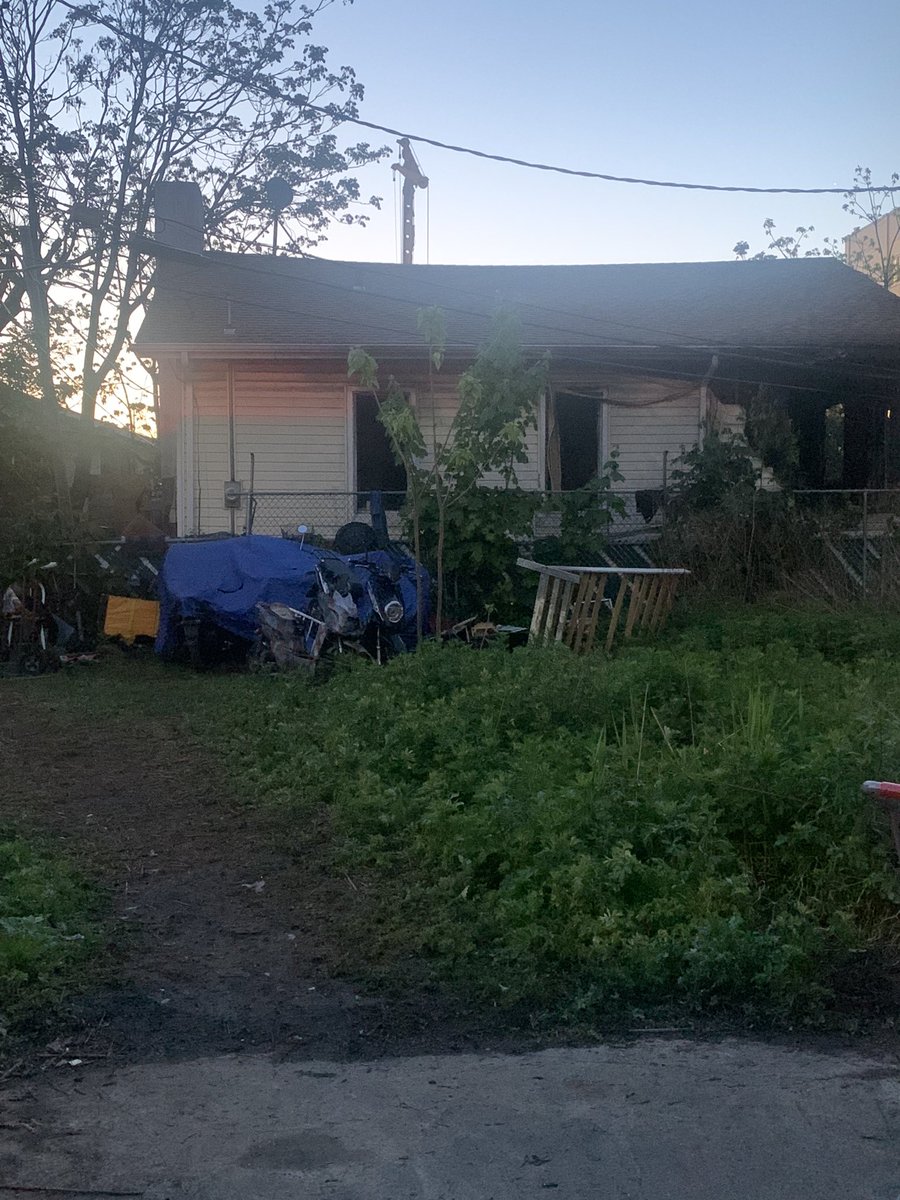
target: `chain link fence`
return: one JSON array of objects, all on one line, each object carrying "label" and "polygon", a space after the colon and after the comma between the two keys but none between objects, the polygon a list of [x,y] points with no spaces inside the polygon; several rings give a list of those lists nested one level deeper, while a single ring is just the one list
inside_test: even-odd
[{"label": "chain link fence", "polygon": [[[330,541],[342,525],[352,521],[371,523],[371,492],[314,492],[254,491],[247,494],[245,533],[293,536],[301,524],[307,527],[307,536],[314,540]],[[381,492],[381,502],[386,514],[389,536],[399,538],[402,532],[401,510],[407,495],[402,492]]]},{"label": "chain link fence", "polygon": [[[607,564],[679,565],[691,569],[694,585],[721,599],[754,599],[777,591],[839,605],[864,599],[875,603],[900,602],[900,489],[833,489],[757,492],[750,508],[732,508],[727,502],[703,512],[686,512],[675,495],[662,489],[639,489],[600,494],[579,509],[586,527],[596,524],[604,530],[608,545],[603,557]],[[247,495],[245,532],[295,536],[298,525],[306,525],[309,538],[329,543],[339,528],[350,520],[371,523],[371,492],[259,492]],[[534,541],[559,536],[564,518],[561,510],[572,493],[539,494],[531,530]],[[405,493],[381,493],[390,537],[403,537]]]},{"label": "chain link fence", "polygon": [[823,489],[794,491],[791,496],[796,507],[797,527],[807,533],[807,548],[799,569],[794,575],[795,582],[805,590],[812,590],[834,599],[849,599],[857,596],[880,602],[897,596],[900,586],[900,489]]},{"label": "chain link fence", "polygon": [[787,600],[810,600],[838,608],[863,601],[874,603],[900,603],[900,489],[807,489],[790,491],[757,491],[748,499],[746,494],[724,497],[720,504],[692,508],[673,501],[658,551],[665,563],[683,565],[692,571],[691,587],[706,594],[711,601],[751,601],[777,595]]},{"label": "chain link fence", "polygon": [[[371,492],[338,492],[252,491],[246,497],[244,532],[278,536],[295,534],[299,525],[305,525],[310,538],[330,541],[341,526],[350,521],[371,522]],[[595,505],[598,518],[612,508],[608,529],[611,539],[618,541],[646,541],[658,537],[665,519],[666,499],[663,489],[639,489],[599,495]],[[534,494],[538,506],[533,519],[533,534],[536,539],[559,535],[562,521],[561,505],[567,497],[576,493],[546,493]],[[406,501],[406,492],[381,492],[390,537],[401,538],[403,529],[403,508]],[[589,504],[585,514],[586,523],[592,521]]]}]

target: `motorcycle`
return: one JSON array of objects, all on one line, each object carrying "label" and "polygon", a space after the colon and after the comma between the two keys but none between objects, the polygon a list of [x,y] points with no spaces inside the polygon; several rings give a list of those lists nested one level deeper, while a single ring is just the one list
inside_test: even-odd
[{"label": "motorcycle", "polygon": [[308,612],[275,602],[257,604],[259,630],[251,655],[251,668],[257,670],[266,668],[285,669],[302,665],[312,670],[323,656],[355,652],[380,664],[396,654],[406,652],[408,646],[400,631],[407,613],[398,586],[403,571],[397,562],[379,563],[366,558],[360,562],[350,562],[325,552],[316,565],[314,594]]},{"label": "motorcycle", "polygon": [[286,604],[273,602],[257,604],[259,627],[255,642],[249,653],[248,664],[251,671],[305,669],[314,670],[328,631],[323,622]]}]

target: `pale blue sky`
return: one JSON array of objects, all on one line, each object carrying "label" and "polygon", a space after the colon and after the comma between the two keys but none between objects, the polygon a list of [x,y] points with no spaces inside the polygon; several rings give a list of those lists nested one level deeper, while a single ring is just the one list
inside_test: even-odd
[{"label": "pale blue sky", "polygon": [[[360,115],[392,126],[513,156],[614,173],[707,182],[795,186],[848,185],[856,163],[868,164],[881,180],[900,168],[898,101],[900,7],[895,0],[758,0],[754,3],[713,0],[536,3],[532,0],[357,0],[352,6],[337,4],[317,19],[316,38],[330,47],[332,62],[352,64],[367,89]],[[812,222],[819,232],[841,237],[854,224],[841,210],[841,197],[754,197],[690,193],[567,179],[421,147],[416,150],[431,182],[430,258],[431,262],[512,263],[667,261],[731,258],[731,248],[741,237],[762,248],[762,219],[772,215],[783,233]],[[395,261],[394,193],[389,162],[360,174],[365,193],[381,193],[386,203],[366,231],[337,230],[318,252],[331,257]],[[417,261],[425,261],[425,199],[419,192]]]}]

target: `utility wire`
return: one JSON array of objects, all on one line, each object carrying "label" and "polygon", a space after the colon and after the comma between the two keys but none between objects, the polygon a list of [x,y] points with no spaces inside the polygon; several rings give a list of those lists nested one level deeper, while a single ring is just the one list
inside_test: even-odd
[{"label": "utility wire", "polygon": [[[348,116],[343,118],[346,122],[429,146],[494,162],[573,177],[592,179],[616,183],[651,187],[724,193],[815,195],[886,194],[898,191],[898,185],[886,186],[817,187],[813,188],[710,184],[626,176],[581,169],[577,169],[488,152],[457,144],[449,143],[423,135],[407,132],[356,117]],[[329,116],[326,110],[307,103],[305,107]]]},{"label": "utility wire", "polygon": [[626,176],[590,170],[572,168],[489,152],[406,131],[311,103],[299,97],[289,97],[279,86],[261,81],[256,83],[219,66],[206,63],[180,50],[176,51],[153,40],[135,34],[102,17],[94,9],[66,0],[57,1],[78,16],[107,29],[126,40],[137,43],[169,58],[177,58],[196,67],[211,76],[215,76],[274,99],[298,103],[307,110],[321,116],[432,147],[485,160],[561,175],[630,185],[720,193],[816,195],[888,194],[898,190],[898,186],[817,187],[813,188],[710,184]]}]

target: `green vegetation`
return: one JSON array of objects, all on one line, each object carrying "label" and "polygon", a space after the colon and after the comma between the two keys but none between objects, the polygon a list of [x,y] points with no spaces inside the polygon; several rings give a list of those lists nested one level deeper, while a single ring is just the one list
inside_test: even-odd
[{"label": "green vegetation", "polygon": [[105,667],[102,692],[91,673],[38,683],[62,705],[100,703],[95,715],[163,715],[221,752],[246,796],[282,811],[287,837],[321,804],[329,808],[339,869],[372,885],[373,920],[359,957],[385,965],[422,959],[436,975],[497,1003],[520,1003],[553,1019],[576,1019],[657,1005],[813,1020],[827,1007],[832,979],[863,950],[898,950],[898,877],[884,820],[859,793],[863,778],[896,778],[900,764],[900,619],[876,614],[745,608],[713,615],[687,614],[658,643],[580,659],[561,648],[475,652],[463,647],[432,647],[379,669],[358,665],[319,685],[298,677],[199,676],[149,663],[143,672]]},{"label": "green vegetation", "polygon": [[791,1017],[815,1012],[845,954],[898,937],[894,918],[900,893],[886,833],[858,790],[862,778],[895,776],[900,758],[900,689],[896,669],[900,623],[871,619],[747,614],[710,620],[675,633],[664,648],[637,647],[613,662],[551,650],[477,654],[462,648],[427,651],[379,671],[355,670],[320,689],[294,679],[271,688],[266,704],[237,712],[232,748],[256,786],[297,816],[313,802],[330,803],[346,863],[380,871],[386,885],[383,924],[394,943],[426,953],[438,968],[497,1001],[516,1000],[565,1014],[674,1001],[693,1006],[725,1005]]},{"label": "green vegetation", "polygon": [[47,847],[0,833],[0,1032],[49,1007],[79,986],[98,945],[99,927],[93,922],[97,906],[96,896],[70,863]]},{"label": "green vegetation", "polygon": [[[375,359],[360,347],[349,351],[348,375],[376,393],[380,417],[398,464],[404,468],[407,480],[406,516],[416,562],[426,561],[434,573],[436,629],[444,629],[447,567],[454,571],[457,596],[460,582],[482,603],[489,598],[495,602],[509,599],[510,565],[516,555],[514,535],[526,533],[532,500],[526,493],[506,497],[503,493],[517,484],[516,467],[528,461],[527,440],[529,430],[536,428],[539,399],[547,384],[548,356],[530,362],[521,341],[518,318],[500,310],[492,321],[486,343],[458,382],[458,405],[447,429],[439,432],[434,377],[443,364],[446,347],[445,322],[440,308],[419,309],[418,326],[427,347],[428,388],[425,429],[401,384],[392,377],[382,400]],[[484,476],[498,474],[504,486],[490,489],[480,504],[474,497]],[[468,512],[453,512],[463,504]],[[477,582],[469,584],[470,571]],[[490,565],[500,555],[493,571]]]}]

